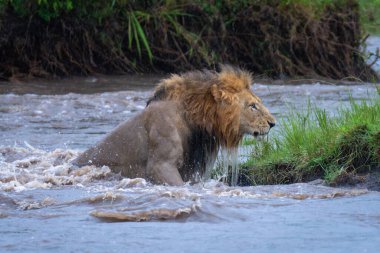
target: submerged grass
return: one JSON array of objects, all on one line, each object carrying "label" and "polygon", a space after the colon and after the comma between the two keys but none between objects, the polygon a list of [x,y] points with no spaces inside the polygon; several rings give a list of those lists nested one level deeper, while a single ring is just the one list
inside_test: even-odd
[{"label": "submerged grass", "polygon": [[378,88],[379,95],[369,101],[356,102],[351,99],[350,106],[340,109],[337,115],[331,117],[327,111],[316,107],[309,104],[307,111],[302,113],[294,111],[283,120],[278,134],[269,141],[265,142],[254,142],[252,156],[244,165],[243,171],[245,184],[279,184],[310,181],[318,178],[322,178],[332,185],[355,183],[359,178],[359,173],[366,173],[380,166],[380,89]]}]

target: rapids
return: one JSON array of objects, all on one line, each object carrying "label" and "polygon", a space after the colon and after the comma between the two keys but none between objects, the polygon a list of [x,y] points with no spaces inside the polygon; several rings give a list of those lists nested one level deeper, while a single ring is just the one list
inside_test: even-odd
[{"label": "rapids", "polygon": [[[319,181],[301,184],[245,187],[229,187],[215,180],[179,187],[153,185],[141,178],[131,179],[112,173],[108,167],[87,166],[73,170],[70,163],[79,153],[99,140],[121,122],[143,109],[158,77],[138,77],[97,77],[69,80],[53,84],[34,83],[28,84],[0,84],[0,252],[15,252],[173,252],[305,252],[376,252],[380,247],[380,193],[365,189],[333,188],[325,186]],[[343,104],[347,104],[351,96],[355,100],[368,99],[376,90],[372,84],[328,85],[315,82],[307,85],[281,85],[255,84],[252,88],[278,119],[291,108],[304,109],[309,101],[333,114]]]}]

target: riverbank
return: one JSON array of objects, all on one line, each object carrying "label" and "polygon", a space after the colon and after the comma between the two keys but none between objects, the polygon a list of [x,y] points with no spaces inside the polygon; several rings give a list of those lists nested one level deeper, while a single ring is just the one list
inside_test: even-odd
[{"label": "riverbank", "polygon": [[336,115],[331,115],[326,111],[311,105],[304,112],[294,111],[283,118],[276,136],[272,137],[268,142],[256,142],[246,143],[254,146],[253,152],[249,160],[245,163],[243,171],[243,184],[286,184],[300,182],[307,182],[322,178],[329,186],[356,185],[363,185],[375,190],[380,190],[380,90],[378,87],[378,96],[367,101],[357,102],[352,100],[349,107],[340,109]]},{"label": "riverbank", "polygon": [[108,1],[32,1],[3,1],[0,5],[0,25],[0,42],[0,79],[7,80],[77,76],[85,76],[95,74],[117,74],[149,72],[163,73],[204,68],[214,68],[220,61],[242,66],[263,77],[286,78],[300,76],[369,81],[378,81],[378,76],[367,64],[361,50],[362,40],[364,36],[360,22],[361,2],[356,0],[338,1],[318,1],[314,2],[297,0],[285,1],[217,1],[213,3],[205,1],[196,1],[190,4],[182,1]]}]

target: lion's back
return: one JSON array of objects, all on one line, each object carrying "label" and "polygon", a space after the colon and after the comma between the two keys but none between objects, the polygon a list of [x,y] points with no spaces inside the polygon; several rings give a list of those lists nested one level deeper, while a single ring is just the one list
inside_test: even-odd
[{"label": "lion's back", "polygon": [[72,163],[78,166],[90,165],[103,166],[108,166],[115,172],[121,172],[122,175],[128,177],[147,177],[146,173],[146,169],[149,157],[149,151],[152,147],[162,145],[160,142],[162,135],[167,140],[176,140],[181,147],[181,149],[186,148],[189,131],[188,127],[183,119],[182,111],[179,107],[178,103],[171,101],[156,101],[149,105],[145,110],[129,120],[122,123],[102,140],[95,145],[84,152]]},{"label": "lion's back", "polygon": [[[120,124],[120,125],[94,146],[89,148],[74,160],[73,164],[80,166],[89,165],[104,166],[108,166],[116,172],[122,171],[125,176],[141,176],[137,171],[146,166],[147,158],[146,149],[147,151],[147,136],[144,122],[145,118],[143,113],[142,113]],[[128,171],[124,168],[129,168],[130,173]]]}]

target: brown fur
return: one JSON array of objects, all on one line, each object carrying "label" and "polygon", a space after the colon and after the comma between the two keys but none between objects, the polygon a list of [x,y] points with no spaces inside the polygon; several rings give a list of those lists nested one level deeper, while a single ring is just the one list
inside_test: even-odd
[{"label": "brown fur", "polygon": [[[215,134],[222,145],[228,148],[237,146],[242,137],[239,131],[239,107],[237,94],[245,90],[249,90],[250,84],[252,84],[252,77],[250,73],[237,68],[224,65],[221,72],[207,71],[198,71],[190,72],[180,75],[172,75],[170,78],[162,80],[159,84],[152,98],[148,102],[148,106],[152,101],[163,100],[173,100],[182,101],[188,121],[201,128],[207,131],[208,134]],[[261,103],[260,99],[252,93],[253,97]],[[269,117],[268,121],[275,121],[273,117]]]},{"label": "brown fur", "polygon": [[220,146],[230,149],[237,147],[244,134],[265,135],[276,120],[262,104],[260,99],[249,90],[252,79],[249,72],[223,65],[221,72],[209,71],[200,71],[190,72],[180,75],[173,75],[169,78],[161,81],[152,97],[148,102],[147,108],[139,115],[121,125],[98,144],[84,153],[74,162],[79,165],[91,163],[97,165],[108,165],[115,171],[121,171],[123,175],[130,177],[145,177],[157,183],[181,184],[185,181],[194,180],[195,174],[203,175],[208,167],[213,165]]}]

